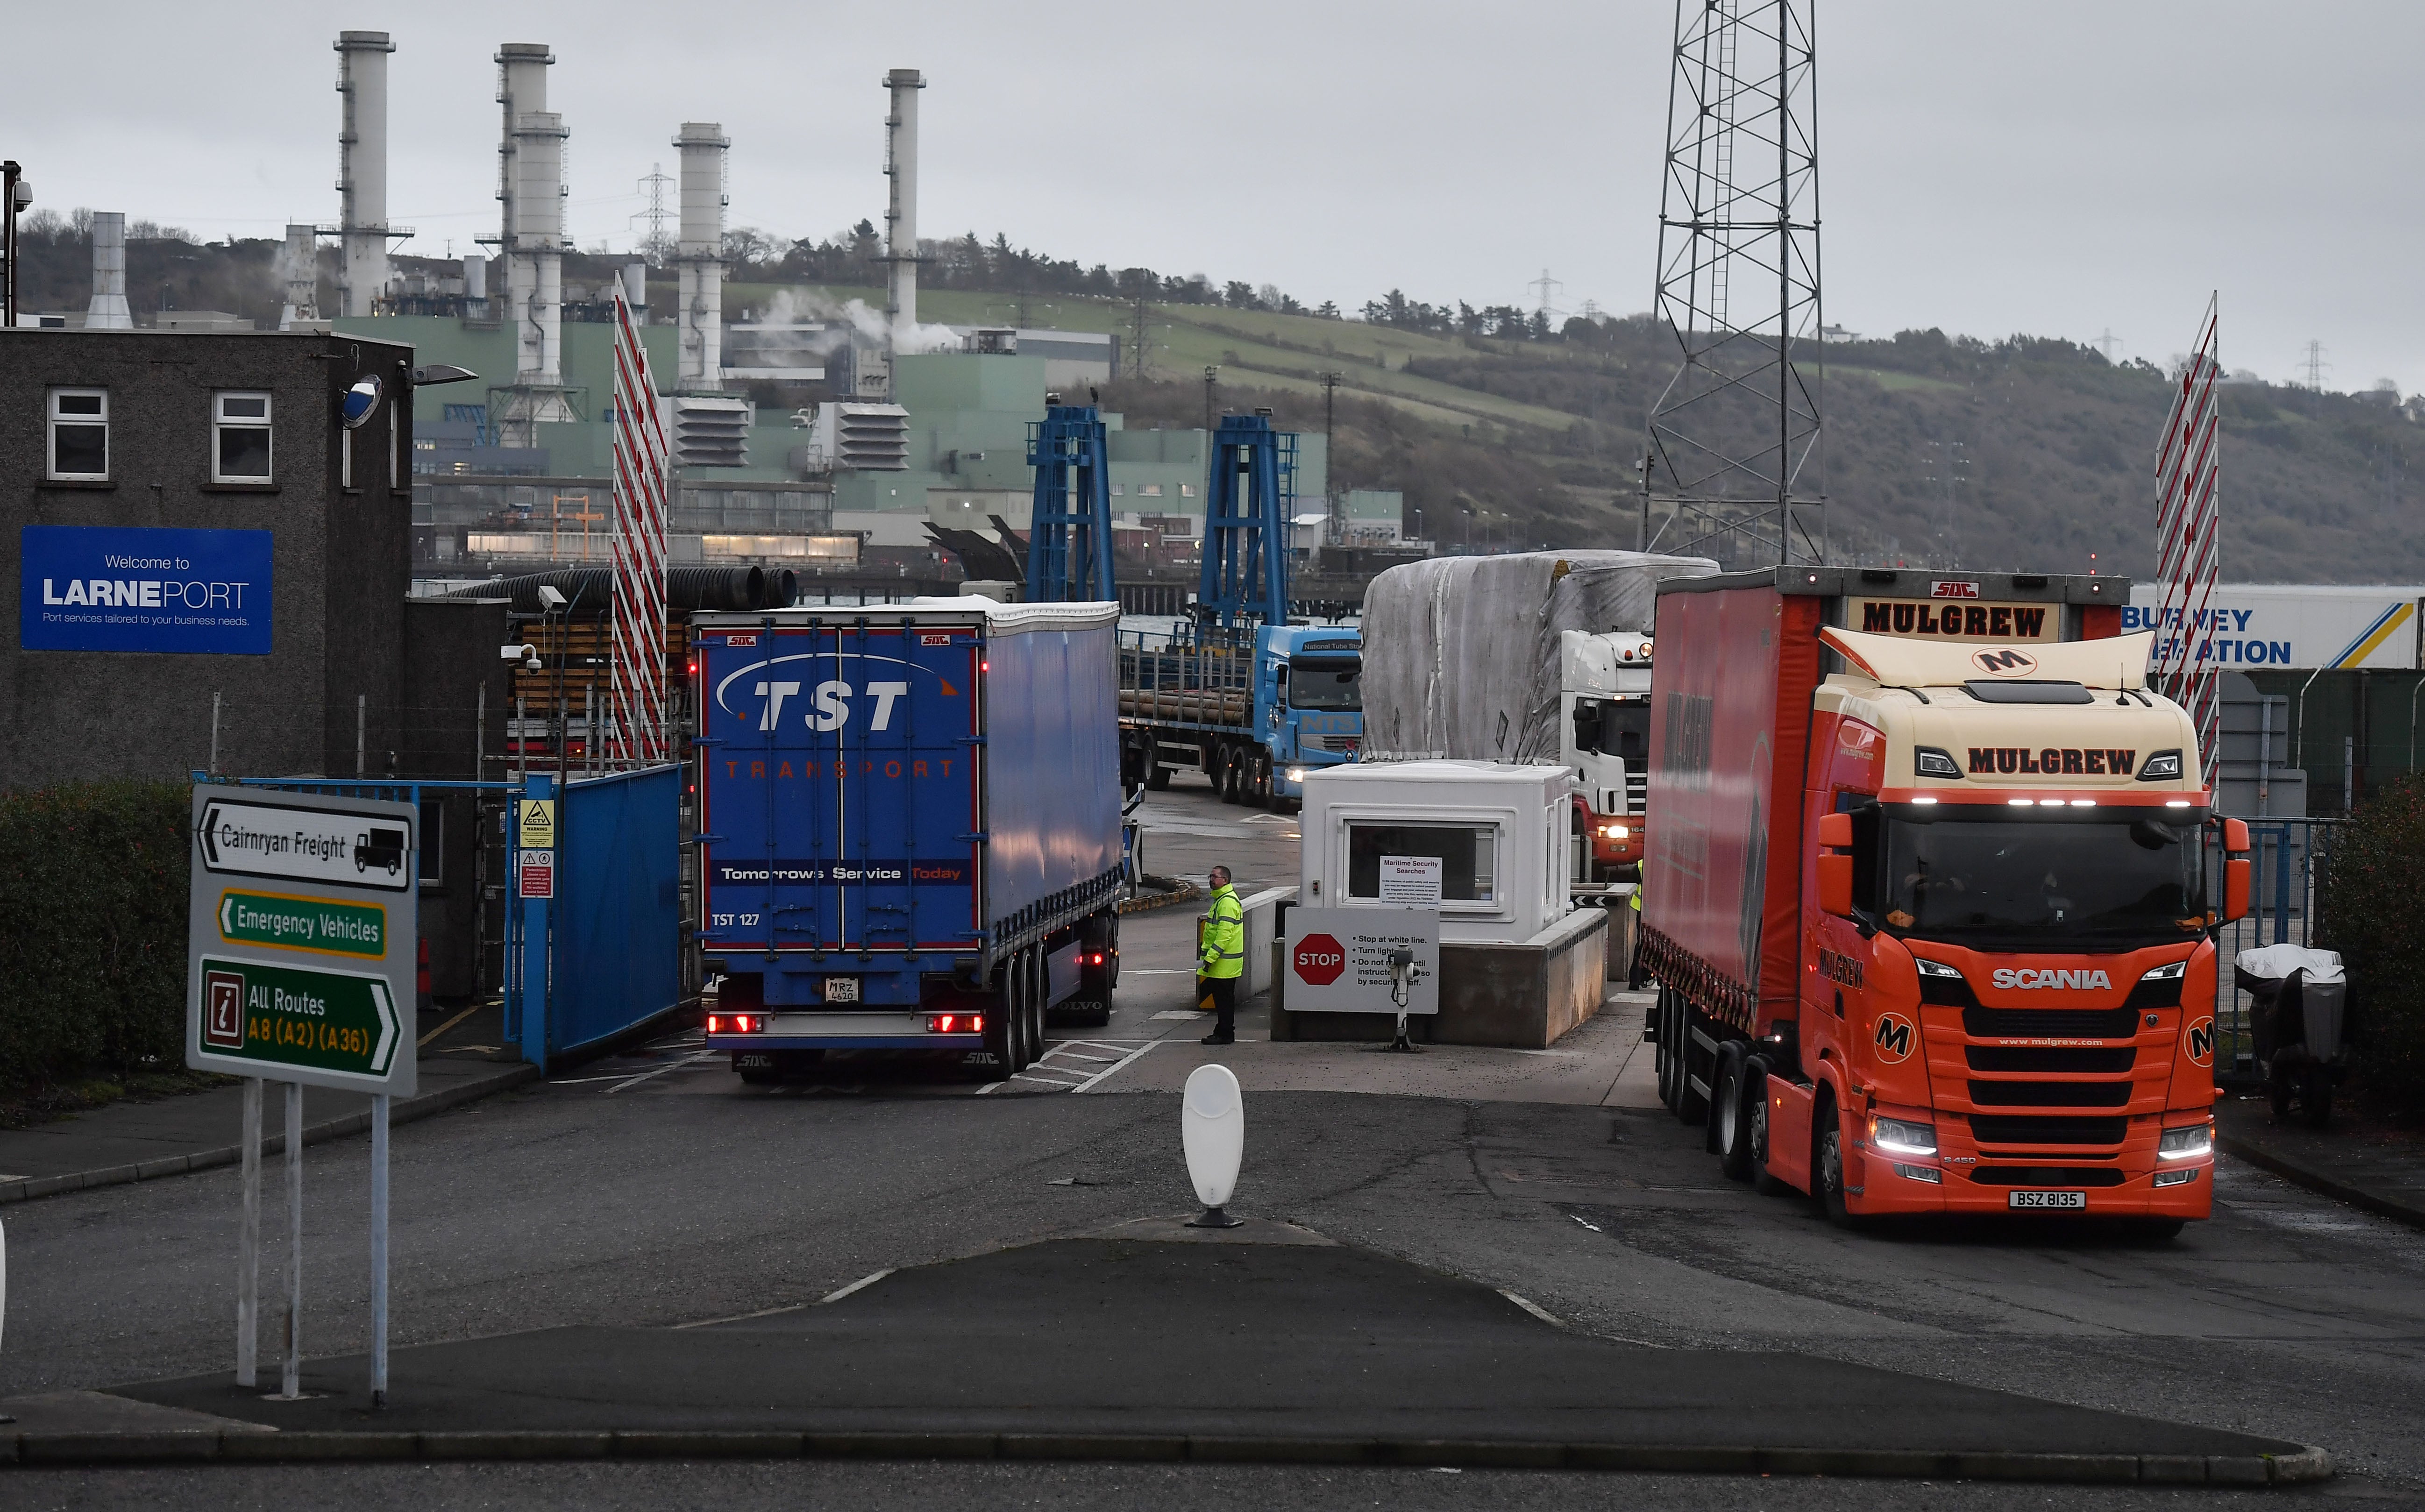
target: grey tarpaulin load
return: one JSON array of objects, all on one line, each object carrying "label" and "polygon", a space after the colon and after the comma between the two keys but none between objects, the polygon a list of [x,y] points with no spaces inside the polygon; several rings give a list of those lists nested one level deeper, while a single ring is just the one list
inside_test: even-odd
[{"label": "grey tarpaulin load", "polygon": [[1362,609],[1364,761],[1447,759],[1555,762],[1561,748],[1559,636],[1564,631],[1651,633],[1654,626],[1656,585],[1664,578],[1713,574],[1718,565],[1707,559],[1618,551],[1585,551],[1433,558],[1390,568],[1369,586]]}]

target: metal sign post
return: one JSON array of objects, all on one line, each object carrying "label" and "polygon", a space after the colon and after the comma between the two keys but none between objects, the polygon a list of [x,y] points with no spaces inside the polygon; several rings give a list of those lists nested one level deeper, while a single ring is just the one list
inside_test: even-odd
[{"label": "metal sign post", "polygon": [[410,803],[201,785],[193,793],[194,850],[189,914],[187,1066],[246,1077],[236,1380],[245,1387],[258,1386],[260,1203],[264,1082],[283,1082],[289,1256],[281,1400],[300,1396],[302,1299],[302,1088],[307,1085],[372,1095],[372,1398],[384,1407],[387,1383],[387,1211],[390,1099],[416,1089],[416,1055],[410,1005],[414,1002],[420,812]]}]

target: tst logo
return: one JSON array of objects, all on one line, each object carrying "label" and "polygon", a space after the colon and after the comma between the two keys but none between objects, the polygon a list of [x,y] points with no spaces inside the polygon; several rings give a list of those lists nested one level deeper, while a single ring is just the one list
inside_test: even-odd
[{"label": "tst logo", "polygon": [[2004,968],[1996,970],[1992,974],[1993,983],[1997,988],[2011,989],[2111,989],[2112,984],[2108,973],[2103,970],[2043,970]]},{"label": "tst logo", "polygon": [[[810,730],[828,733],[843,728],[851,720],[854,688],[843,681],[827,681],[817,684],[811,694],[811,707],[805,719]],[[755,684],[755,694],[767,700],[757,729],[767,732],[779,729],[784,701],[800,692],[804,684],[796,681],[771,681]],[[896,700],[909,693],[907,682],[875,682],[866,684],[866,695],[875,700],[870,729],[878,732],[889,730]]]}]

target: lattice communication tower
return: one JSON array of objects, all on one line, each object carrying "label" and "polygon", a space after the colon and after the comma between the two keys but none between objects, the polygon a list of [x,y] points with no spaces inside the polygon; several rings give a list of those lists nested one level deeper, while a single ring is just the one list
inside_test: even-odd
[{"label": "lattice communication tower", "polygon": [[1650,409],[1641,482],[1641,548],[1710,555],[1737,568],[1825,558],[1824,490],[1821,412],[1822,318],[1813,0],[1678,0],[1654,315],[1679,346],[1678,369]]}]

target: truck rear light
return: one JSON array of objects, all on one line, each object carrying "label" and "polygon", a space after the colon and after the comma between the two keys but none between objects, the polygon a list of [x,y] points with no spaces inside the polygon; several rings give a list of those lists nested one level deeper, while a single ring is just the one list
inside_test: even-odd
[{"label": "truck rear light", "polygon": [[721,1034],[753,1034],[762,1032],[765,1026],[764,1015],[738,1013],[734,1014],[709,1014],[706,1021],[706,1032],[711,1035]]},{"label": "truck rear light", "polygon": [[1099,966],[1105,963],[1106,957],[1103,953],[1098,952],[1087,957],[1087,963]]},{"label": "truck rear light", "polygon": [[939,1034],[974,1034],[983,1032],[984,1019],[982,1014],[974,1013],[968,1014],[948,1013],[929,1016],[927,1021],[928,1032]]}]

